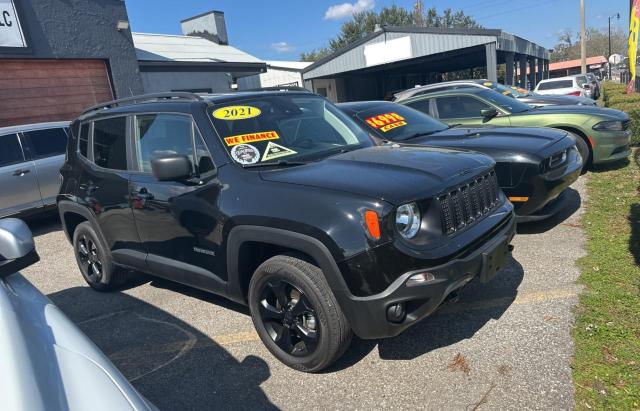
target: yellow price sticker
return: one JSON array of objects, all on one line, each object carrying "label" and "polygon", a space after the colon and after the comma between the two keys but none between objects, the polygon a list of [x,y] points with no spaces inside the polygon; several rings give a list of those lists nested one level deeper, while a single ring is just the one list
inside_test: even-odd
[{"label": "yellow price sticker", "polygon": [[218,119],[225,120],[240,120],[247,119],[259,116],[261,114],[261,110],[255,107],[249,106],[228,106],[216,110],[213,112],[213,116]]}]

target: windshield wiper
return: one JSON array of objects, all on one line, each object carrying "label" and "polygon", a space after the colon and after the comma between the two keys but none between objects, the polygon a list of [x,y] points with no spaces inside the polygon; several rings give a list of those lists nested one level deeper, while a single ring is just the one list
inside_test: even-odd
[{"label": "windshield wiper", "polygon": [[435,130],[426,132],[419,132],[412,135],[404,139],[403,141],[405,141],[409,140],[423,136],[427,136],[447,129],[451,127],[447,127],[447,128],[439,130]]},{"label": "windshield wiper", "polygon": [[311,163],[308,161],[293,161],[282,160],[278,161],[270,162],[265,162],[252,164],[248,164],[242,165],[243,168],[247,168],[266,167],[270,166],[283,167],[294,166],[305,165]]}]

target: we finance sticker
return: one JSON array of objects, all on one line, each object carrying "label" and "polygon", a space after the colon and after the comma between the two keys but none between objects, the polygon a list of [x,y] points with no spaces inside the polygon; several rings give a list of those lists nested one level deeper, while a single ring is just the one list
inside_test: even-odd
[{"label": "we finance sticker", "polygon": [[261,161],[268,161],[282,157],[293,155],[298,153],[297,152],[286,147],[277,144],[270,141],[266,147]]},{"label": "we finance sticker", "polygon": [[249,106],[229,106],[218,109],[213,112],[213,116],[218,119],[225,120],[241,120],[256,117],[261,114],[261,110],[255,107]]},{"label": "we finance sticker", "polygon": [[234,146],[239,144],[260,142],[261,141],[275,140],[280,138],[276,131],[264,131],[266,132],[261,132],[244,134],[226,137],[224,139],[227,146]]},{"label": "we finance sticker", "polygon": [[391,113],[386,113],[377,115],[369,118],[365,120],[373,129],[378,129],[382,132],[387,132],[390,130],[403,126],[407,125],[405,118],[394,112],[389,112]]}]

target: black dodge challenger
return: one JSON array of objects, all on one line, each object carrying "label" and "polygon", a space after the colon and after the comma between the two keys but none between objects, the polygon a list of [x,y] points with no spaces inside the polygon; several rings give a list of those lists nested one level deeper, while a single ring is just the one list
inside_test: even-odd
[{"label": "black dodge challenger", "polygon": [[494,158],[499,185],[515,207],[518,222],[538,221],[550,217],[563,208],[567,199],[566,190],[581,175],[582,159],[575,145],[575,141],[564,131],[546,128],[489,127],[475,128],[452,126],[442,123],[423,113],[396,103],[381,101],[368,101],[338,104],[339,107],[380,142],[411,144],[471,150],[486,154]]}]

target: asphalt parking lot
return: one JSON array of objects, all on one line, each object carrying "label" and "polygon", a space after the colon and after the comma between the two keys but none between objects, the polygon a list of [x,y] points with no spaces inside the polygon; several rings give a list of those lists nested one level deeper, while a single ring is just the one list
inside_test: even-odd
[{"label": "asphalt parking lot", "polygon": [[444,306],[434,315],[396,338],[378,341],[354,340],[350,349],[338,363],[324,373],[313,375],[293,371],[274,359],[257,339],[247,309],[215,296],[164,281],[141,278],[128,288],[111,294],[96,293],[86,286],[76,266],[72,250],[54,217],[30,222],[42,260],[22,273],[59,306],[112,360],[137,389],[161,409],[369,409],[392,408],[449,409],[573,409],[573,388],[570,365],[572,350],[571,329],[573,310],[580,288],[575,283],[579,273],[574,263],[583,253],[584,235],[580,227],[580,201],[585,199],[584,177],[573,185],[570,204],[561,215],[548,222],[522,226],[513,242],[515,249],[509,265],[488,284],[471,283],[462,293],[459,303]]}]

